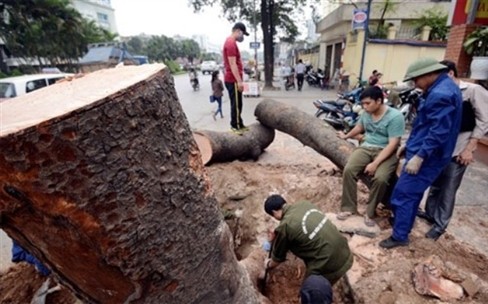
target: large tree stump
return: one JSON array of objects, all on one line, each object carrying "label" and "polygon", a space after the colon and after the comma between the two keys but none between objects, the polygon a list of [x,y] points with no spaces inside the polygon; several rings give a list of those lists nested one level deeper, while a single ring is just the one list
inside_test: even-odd
[{"label": "large tree stump", "polygon": [[354,148],[354,146],[346,141],[338,138],[336,131],[322,120],[316,118],[292,106],[272,100],[264,100],[258,104],[255,110],[255,115],[259,121],[264,125],[284,132],[294,137],[307,146],[312,148],[332,161],[338,168],[343,169],[346,164],[348,159]]},{"label": "large tree stump", "polygon": [[257,303],[257,297],[248,277],[236,261],[230,234],[211,191],[197,147],[176,95],[172,77],[163,65],[145,65],[98,71],[71,82],[60,83],[2,103],[0,138],[0,217],[1,228],[50,268],[56,277],[88,303]]},{"label": "large tree stump", "polygon": [[264,151],[271,143],[274,139],[275,134],[274,129],[266,127],[258,123],[256,123],[249,126],[249,130],[245,132],[242,136],[237,135],[230,132],[219,132],[204,130],[194,131],[194,136],[202,156],[203,163],[206,164],[216,162],[224,162],[236,160],[243,160],[250,159],[257,160]]}]

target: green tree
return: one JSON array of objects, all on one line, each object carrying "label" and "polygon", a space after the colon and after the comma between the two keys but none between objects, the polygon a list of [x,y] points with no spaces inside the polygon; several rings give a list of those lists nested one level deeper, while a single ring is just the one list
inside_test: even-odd
[{"label": "green tree", "polygon": [[315,4],[319,0],[189,0],[195,11],[201,11],[204,6],[220,5],[224,14],[228,20],[235,21],[239,19],[245,20],[252,25],[254,17],[259,25],[260,24],[263,34],[264,53],[265,65],[265,87],[272,87],[274,60],[274,36],[280,34],[284,40],[292,42],[299,33],[297,25],[293,17],[297,11],[303,12],[302,8],[309,4]]},{"label": "green tree", "polygon": [[432,28],[429,36],[429,40],[446,41],[449,30],[447,23],[448,14],[435,7],[432,8],[419,13],[419,19],[415,21],[414,25],[418,34],[420,34],[424,26],[428,26]]},{"label": "green tree", "polygon": [[198,44],[195,40],[190,39],[186,39],[180,42],[180,47],[179,52],[176,57],[186,57],[191,62],[193,62],[193,59],[200,57],[200,48]]},{"label": "green tree", "polygon": [[128,51],[133,54],[142,54],[144,51],[144,44],[141,38],[137,36],[133,36],[135,37],[131,37],[129,41],[127,43]]},{"label": "green tree", "polygon": [[14,56],[24,58],[38,58],[41,68],[46,61],[53,66],[62,62],[70,63],[82,56],[88,43],[113,40],[115,36],[107,31],[96,26],[95,23],[84,20],[80,14],[70,4],[70,0],[25,0],[21,1],[9,0],[0,0],[0,14],[4,17],[0,19],[0,37],[4,40],[7,47]]}]

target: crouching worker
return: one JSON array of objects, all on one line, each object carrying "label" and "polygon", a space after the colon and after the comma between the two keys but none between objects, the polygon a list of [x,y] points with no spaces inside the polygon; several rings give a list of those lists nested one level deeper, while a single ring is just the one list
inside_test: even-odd
[{"label": "crouching worker", "polygon": [[375,211],[378,203],[383,200],[387,191],[391,178],[395,171],[398,163],[398,159],[395,152],[398,148],[405,129],[404,117],[400,111],[384,104],[382,90],[375,85],[364,90],[360,96],[361,103],[365,111],[354,128],[346,134],[340,132],[338,136],[343,139],[353,138],[359,134],[365,133],[364,140],[359,147],[355,149],[349,158],[343,172],[343,186],[341,212],[336,216],[340,220],[344,220],[350,216],[357,213],[357,183],[359,175],[364,174],[371,177],[371,185],[366,213],[363,220],[367,226],[374,226]]},{"label": "crouching worker", "polygon": [[332,285],[338,281],[351,267],[353,263],[353,256],[350,250],[346,239],[319,209],[310,202],[304,201],[288,205],[283,197],[279,195],[272,195],[266,199],[264,206],[265,212],[269,215],[280,221],[280,223],[274,232],[274,236],[271,251],[271,258],[265,261],[265,265],[268,270],[273,269],[286,260],[287,251],[291,251],[294,255],[303,260],[306,266],[306,278],[312,275],[319,275],[324,277]]}]

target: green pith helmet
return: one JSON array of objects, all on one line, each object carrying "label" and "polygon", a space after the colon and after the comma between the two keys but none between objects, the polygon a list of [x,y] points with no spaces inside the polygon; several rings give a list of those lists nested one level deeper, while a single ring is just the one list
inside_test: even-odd
[{"label": "green pith helmet", "polygon": [[440,70],[447,69],[447,66],[440,64],[436,59],[432,58],[421,58],[410,64],[408,68],[403,81],[408,81],[423,75]]}]

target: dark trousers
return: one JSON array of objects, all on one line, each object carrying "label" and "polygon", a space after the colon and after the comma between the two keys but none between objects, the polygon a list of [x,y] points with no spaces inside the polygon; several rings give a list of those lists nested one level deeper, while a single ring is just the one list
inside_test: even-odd
[{"label": "dark trousers", "polygon": [[222,108],[222,97],[220,96],[214,96],[215,103],[216,101],[218,106],[218,107],[215,113],[214,114],[215,116],[220,113],[220,116],[223,117]]},{"label": "dark trousers", "polygon": [[242,93],[238,89],[237,83],[233,82],[225,82],[225,85],[228,91],[229,95],[230,105],[231,111],[230,116],[231,114],[231,128],[240,129],[244,127],[244,125],[241,117],[242,107]]},{"label": "dark trousers", "polygon": [[417,175],[408,174],[403,168],[401,174],[393,191],[391,200],[391,204],[395,219],[393,229],[392,237],[398,241],[408,241],[408,236],[415,222],[416,214],[425,190],[429,187],[440,174],[447,163],[443,161],[436,161],[430,162],[428,161],[423,163],[421,168]]},{"label": "dark trousers", "polygon": [[304,79],[304,74],[297,74],[297,80],[298,90],[301,90],[303,85]]},{"label": "dark trousers", "polygon": [[443,233],[447,227],[452,216],[454,208],[456,195],[466,169],[466,166],[459,163],[453,158],[449,164],[444,169],[436,180],[432,184],[426,204],[425,209],[426,215],[430,217],[434,222],[434,227],[438,232]]}]

